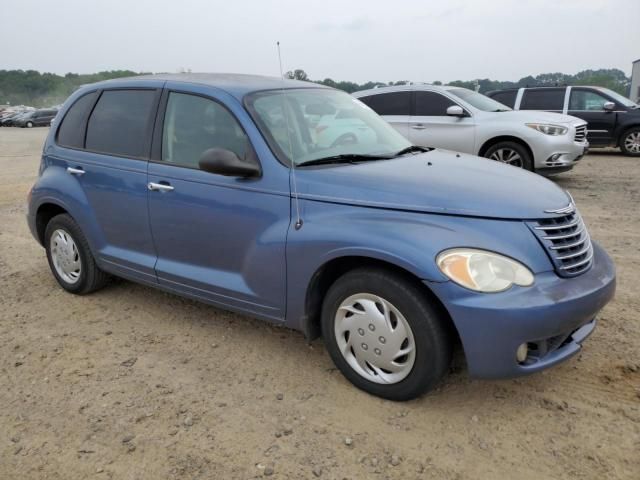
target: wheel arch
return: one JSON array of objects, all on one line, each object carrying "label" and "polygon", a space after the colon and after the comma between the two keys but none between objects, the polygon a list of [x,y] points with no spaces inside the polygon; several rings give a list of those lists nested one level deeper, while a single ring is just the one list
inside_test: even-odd
[{"label": "wheel arch", "polygon": [[487,151],[493,146],[499,143],[504,142],[512,142],[516,143],[520,145],[526,149],[531,158],[532,163],[535,165],[535,158],[532,150],[528,143],[521,138],[516,136],[506,135],[502,135],[493,137],[485,141],[480,148],[477,155],[484,157]]},{"label": "wheel arch", "polygon": [[402,267],[388,261],[366,256],[349,255],[331,259],[319,267],[313,274],[307,287],[304,306],[305,313],[302,323],[302,329],[309,342],[310,341],[321,336],[321,313],[323,300],[329,288],[339,277],[352,270],[365,267],[372,267],[396,273],[418,287],[427,297],[432,305],[445,321],[447,326],[456,342],[460,343],[458,331],[447,309],[437,296],[413,273]]},{"label": "wheel arch", "polygon": [[51,202],[45,202],[38,207],[35,217],[35,222],[37,238],[40,244],[44,246],[44,236],[46,228],[52,218],[60,214],[69,214],[69,212],[63,207],[58,204]]},{"label": "wheel arch", "polygon": [[635,123],[633,124],[622,126],[617,136],[617,139],[616,146],[619,147],[621,146],[624,138],[629,131],[635,129],[639,129],[640,127],[640,123]]}]

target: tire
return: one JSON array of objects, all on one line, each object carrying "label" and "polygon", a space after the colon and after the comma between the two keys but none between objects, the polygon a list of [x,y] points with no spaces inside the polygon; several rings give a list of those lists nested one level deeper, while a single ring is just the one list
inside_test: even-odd
[{"label": "tire", "polygon": [[640,156],[640,127],[634,127],[626,131],[625,131],[621,137],[620,144],[621,151],[626,155],[636,157]]},{"label": "tire", "polygon": [[533,171],[533,161],[529,152],[525,147],[518,143],[505,141],[493,145],[484,153],[484,157],[504,163],[531,171]]},{"label": "tire", "polygon": [[32,128],[34,126],[33,122],[29,121],[26,123],[26,127],[28,128]]},{"label": "tire", "polygon": [[[81,295],[93,292],[101,288],[108,282],[109,276],[97,267],[85,236],[73,218],[67,214],[61,214],[52,218],[47,225],[45,231],[44,241],[48,262],[52,272],[58,283],[68,292]],[[73,259],[79,263],[79,268],[73,268]],[[73,247],[66,250],[64,246]]]},{"label": "tire", "polygon": [[[327,349],[336,366],[349,381],[357,387],[371,394],[394,401],[406,401],[417,397],[433,388],[442,378],[448,370],[452,355],[452,342],[446,321],[429,302],[427,297],[420,288],[400,275],[386,270],[371,268],[360,268],[347,273],[334,282],[324,298],[322,309],[322,332]],[[404,354],[409,346],[413,346],[413,353]],[[396,363],[389,364],[389,358]],[[392,313],[384,315],[385,310]],[[394,372],[388,367],[399,370]]]}]

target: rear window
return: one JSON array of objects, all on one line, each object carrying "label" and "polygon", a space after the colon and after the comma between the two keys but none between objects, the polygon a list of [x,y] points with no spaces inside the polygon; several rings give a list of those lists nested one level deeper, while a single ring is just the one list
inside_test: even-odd
[{"label": "rear window", "polygon": [[63,146],[75,148],[84,148],[84,140],[86,123],[86,119],[89,113],[89,110],[94,104],[97,92],[91,92],[79,98],[71,107],[67,112],[57,132],[57,143]]},{"label": "rear window", "polygon": [[497,92],[489,96],[496,101],[501,103],[513,109],[517,95],[517,90],[513,90],[509,91]]},{"label": "rear window", "polygon": [[86,148],[92,151],[128,157],[147,157],[150,140],[149,126],[152,118],[152,112],[155,102],[156,90],[112,90],[103,92],[95,107],[87,125],[86,142]]},{"label": "rear window", "polygon": [[368,96],[359,98],[359,100],[363,102],[380,115],[410,115],[411,111],[411,91],[404,91],[402,92],[392,92]]},{"label": "rear window", "polygon": [[526,89],[524,92],[520,107],[521,110],[554,110],[561,111],[563,110],[565,94],[565,89],[545,88],[547,89]]}]

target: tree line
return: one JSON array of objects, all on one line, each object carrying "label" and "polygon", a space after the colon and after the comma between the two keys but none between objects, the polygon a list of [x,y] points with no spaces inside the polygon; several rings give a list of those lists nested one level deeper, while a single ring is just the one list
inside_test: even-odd
[{"label": "tree line", "polygon": [[[68,73],[64,75],[49,73],[43,73],[33,70],[0,70],[0,104],[27,105],[38,107],[52,106],[61,103],[75,90],[82,85],[108,79],[139,75],[144,73],[127,70],[116,70],[87,74]],[[571,85],[594,85],[608,88],[626,96],[629,96],[630,80],[620,69],[599,69],[597,70],[585,70],[573,75],[561,73],[546,73],[535,76],[524,77],[517,81],[500,81],[485,79],[451,81],[446,84],[472,89],[477,89],[482,93],[497,89],[540,86]],[[383,82],[371,81],[360,84],[349,81],[336,81],[330,78],[319,80],[311,80],[302,68],[287,72],[286,77],[327,85],[350,93],[375,87],[407,83],[407,81]],[[430,82],[437,85],[442,85],[441,81]]]}]

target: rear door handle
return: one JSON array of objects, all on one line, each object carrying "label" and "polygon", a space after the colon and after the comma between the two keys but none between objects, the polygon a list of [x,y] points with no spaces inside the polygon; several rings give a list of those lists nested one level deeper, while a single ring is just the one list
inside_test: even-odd
[{"label": "rear door handle", "polygon": [[421,130],[428,128],[423,124],[413,124],[411,127],[412,129]]},{"label": "rear door handle", "polygon": [[150,191],[157,191],[164,192],[173,191],[174,187],[168,184],[164,183],[157,183],[151,182],[147,184]]},{"label": "rear door handle", "polygon": [[77,175],[79,176],[84,174],[86,172],[81,168],[66,167],[68,168],[66,169],[68,173],[73,175]]}]

